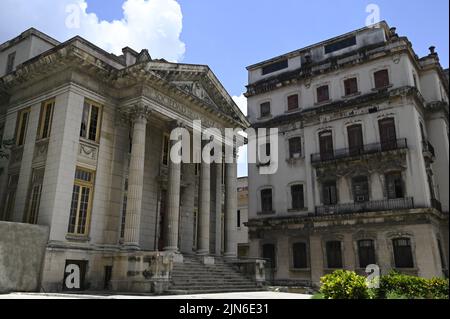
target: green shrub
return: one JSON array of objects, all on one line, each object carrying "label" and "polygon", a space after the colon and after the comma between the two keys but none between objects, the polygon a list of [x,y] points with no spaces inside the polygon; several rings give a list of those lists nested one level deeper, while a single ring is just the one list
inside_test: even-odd
[{"label": "green shrub", "polygon": [[448,298],[448,280],[441,279],[437,278],[428,280],[427,279],[414,276],[405,275],[395,272],[391,272],[391,273],[380,278],[380,287],[374,291],[377,299],[391,299],[397,297],[412,299],[439,299]]},{"label": "green shrub", "polygon": [[427,281],[429,293],[429,297],[435,299],[449,299],[449,280],[447,279],[438,278],[434,278]]},{"label": "green shrub", "polygon": [[322,285],[320,289],[320,293],[323,294],[325,299],[369,299],[369,293],[368,288],[365,281],[365,277],[357,275],[355,272],[342,270],[338,270],[330,274],[326,275],[321,278]]}]

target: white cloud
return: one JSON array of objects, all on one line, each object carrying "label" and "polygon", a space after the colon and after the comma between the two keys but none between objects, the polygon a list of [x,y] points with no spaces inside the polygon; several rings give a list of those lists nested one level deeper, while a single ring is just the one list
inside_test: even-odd
[{"label": "white cloud", "polygon": [[[123,7],[123,16],[120,20],[108,21],[100,20],[96,14],[87,12],[88,3],[84,0],[2,0],[0,15],[0,42],[4,42],[22,32],[30,27],[34,27],[61,41],[65,41],[72,36],[79,35],[83,37],[109,52],[120,54],[123,47],[128,46],[138,51],[147,48],[153,58],[164,58],[170,61],[179,61],[185,53],[185,45],[180,39],[182,28],[182,13],[180,5],[174,0],[124,0]],[[110,4],[105,1],[105,6]]]},{"label": "white cloud", "polygon": [[241,96],[234,96],[232,97],[234,101],[238,106],[244,114],[245,115],[247,116],[247,99],[244,95],[244,94],[239,95]]}]

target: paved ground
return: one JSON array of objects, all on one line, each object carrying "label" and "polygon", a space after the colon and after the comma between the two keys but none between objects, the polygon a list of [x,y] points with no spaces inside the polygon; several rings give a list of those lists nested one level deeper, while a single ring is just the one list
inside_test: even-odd
[{"label": "paved ground", "polygon": [[104,296],[100,295],[86,295],[64,294],[25,293],[15,293],[0,295],[0,299],[310,299],[312,295],[277,292],[247,292],[243,293],[227,293],[209,294],[187,295],[161,296],[147,296],[125,295]]}]

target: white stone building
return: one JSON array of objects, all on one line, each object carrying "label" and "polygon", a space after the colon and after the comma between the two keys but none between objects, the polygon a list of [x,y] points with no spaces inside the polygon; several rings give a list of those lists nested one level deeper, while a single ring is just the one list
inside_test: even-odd
[{"label": "white stone building", "polygon": [[[61,43],[32,28],[0,46],[0,132],[3,141],[14,140],[8,159],[2,159],[3,172],[0,178],[1,219],[49,226],[50,232],[41,284],[46,292],[63,289],[64,276],[70,275],[70,264],[79,268],[82,279],[81,289],[112,289],[126,291],[162,291],[167,289],[174,263],[183,263],[183,257],[195,255],[236,257],[237,253],[236,230],[237,192],[236,164],[193,164],[187,163],[175,164],[169,160],[170,134],[173,127],[183,127],[192,132],[193,120],[201,120],[204,128],[246,128],[249,123],[208,66],[173,63],[152,59],[146,49],[139,53],[126,46],[121,57],[108,53],[82,38],[76,37]],[[214,258],[203,258],[206,263],[214,263]]]},{"label": "white stone building", "polygon": [[278,171],[271,175],[260,174],[261,167],[275,163],[249,164],[249,218],[250,256],[270,258],[276,281],[291,284],[317,284],[322,275],[341,268],[356,270],[362,274],[367,264],[377,264],[383,274],[393,269],[425,277],[444,276],[448,268],[449,156],[449,93],[448,82],[434,47],[430,47],[430,54],[421,58],[416,55],[408,39],[397,34],[395,29],[382,22],[377,26],[360,29],[271,59],[248,67],[249,79],[247,90],[249,120],[254,128],[278,128]]},{"label": "white stone building", "polygon": [[248,222],[248,202],[249,198],[248,189],[248,177],[239,177],[237,180],[237,193],[238,199],[237,204],[236,229],[236,233],[235,233],[238,252],[238,257],[248,257],[249,250],[248,239],[248,229],[245,224]]}]

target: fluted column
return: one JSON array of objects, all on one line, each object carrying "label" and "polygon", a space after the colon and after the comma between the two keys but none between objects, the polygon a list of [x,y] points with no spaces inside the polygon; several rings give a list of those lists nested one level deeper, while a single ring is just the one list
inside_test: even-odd
[{"label": "fluted column", "polygon": [[[165,245],[163,249],[164,251],[179,252],[178,242],[179,230],[180,206],[180,197],[181,175],[181,163],[177,163],[173,162],[169,155],[169,174],[167,198],[167,214],[164,225],[165,229],[164,233],[165,235]],[[170,143],[169,154],[172,147],[177,141],[172,141],[171,139]]]},{"label": "fluted column", "polygon": [[200,198],[199,221],[198,225],[199,229],[198,242],[198,247],[197,254],[201,255],[205,255],[209,254],[210,250],[210,210],[211,206],[210,202],[211,198],[210,177],[210,164],[206,163],[203,160],[201,164],[200,189]]},{"label": "fluted column", "polygon": [[215,201],[215,214],[216,218],[215,231],[215,253],[217,256],[221,255],[222,245],[222,198],[223,194],[222,189],[222,163],[216,163],[215,166],[216,174],[215,172],[216,178],[215,182],[216,186]]},{"label": "fluted column", "polygon": [[234,233],[236,224],[237,204],[237,164],[235,160],[233,163],[226,163],[226,176],[225,180],[226,188],[225,207],[226,205],[225,214],[225,257],[237,257],[237,244],[234,239]]},{"label": "fluted column", "polygon": [[144,105],[138,105],[133,108],[130,118],[132,122],[132,137],[133,135],[128,182],[128,192],[126,214],[124,240],[124,245],[132,249],[139,249],[140,222],[141,216],[144,170],[146,133],[146,128],[150,111],[148,107]]}]

